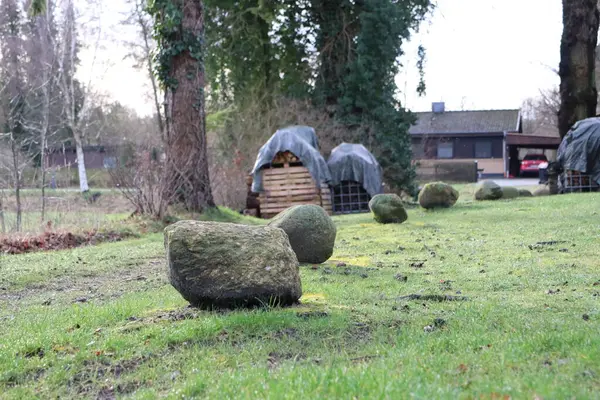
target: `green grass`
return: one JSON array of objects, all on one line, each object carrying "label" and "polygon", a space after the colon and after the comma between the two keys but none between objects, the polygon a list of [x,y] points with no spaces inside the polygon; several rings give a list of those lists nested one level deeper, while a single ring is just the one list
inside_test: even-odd
[{"label": "green grass", "polygon": [[251,225],[255,225],[266,224],[268,221],[256,218],[257,217],[247,216],[243,215],[236,211],[225,207],[218,207],[213,209],[208,209],[201,215],[196,217],[196,219],[204,221],[209,221],[229,223],[234,223]]},{"label": "green grass", "polygon": [[[367,215],[335,217],[338,233],[333,259],[316,269],[301,265],[304,297],[298,307],[216,312],[192,310],[168,282],[160,233],[135,240],[61,252],[0,257],[0,398],[159,398],[289,398],[434,399],[505,398],[524,399],[599,398],[600,383],[600,193],[475,203],[465,197],[470,187],[460,188],[464,198],[452,209],[427,212],[417,208],[409,210],[409,221],[400,225],[378,225]],[[466,296],[469,300],[446,302],[400,299],[409,294]],[[445,322],[431,332],[424,330],[438,318]],[[562,241],[554,245],[531,246],[541,241]],[[221,220],[240,217],[224,213]],[[395,278],[399,275],[407,276],[406,282]]]}]

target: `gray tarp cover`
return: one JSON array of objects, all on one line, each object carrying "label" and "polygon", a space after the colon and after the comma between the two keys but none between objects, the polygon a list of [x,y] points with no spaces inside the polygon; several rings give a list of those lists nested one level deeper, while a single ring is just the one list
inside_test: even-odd
[{"label": "gray tarp cover", "polygon": [[343,143],[333,149],[327,162],[332,176],[332,185],[338,185],[342,181],[354,181],[360,183],[367,192],[372,196],[382,192],[382,170],[379,164],[373,155],[361,144],[355,144]]},{"label": "gray tarp cover", "polygon": [[318,142],[317,137],[313,128],[306,126],[290,126],[277,131],[271,137],[260,149],[254,166],[252,171],[253,181],[251,190],[254,192],[260,192],[264,191],[262,177],[261,168],[271,163],[278,152],[289,151],[299,158],[302,163],[309,171],[314,180],[321,183],[329,183],[332,179],[326,162],[318,150]]},{"label": "gray tarp cover", "polygon": [[589,118],[576,122],[564,138],[559,147],[557,154],[557,160],[563,169],[578,171],[592,176],[593,180],[600,185],[600,118]]}]

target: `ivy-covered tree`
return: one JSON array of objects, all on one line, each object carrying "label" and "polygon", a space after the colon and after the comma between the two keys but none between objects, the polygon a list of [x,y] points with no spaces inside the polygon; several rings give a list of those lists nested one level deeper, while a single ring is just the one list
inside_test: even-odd
[{"label": "ivy-covered tree", "polygon": [[207,14],[206,24],[207,36],[206,56],[207,76],[211,89],[211,101],[218,103],[233,103],[242,107],[247,102],[254,103],[260,100],[266,110],[271,104],[271,100],[279,94],[291,97],[305,97],[309,93],[311,73],[308,57],[307,41],[309,37],[307,16],[309,1],[271,0],[206,0]]},{"label": "ivy-covered tree", "polygon": [[[312,4],[313,22],[317,26],[316,47],[319,52],[319,64],[314,96],[317,102],[329,108],[338,120],[354,130],[353,139],[370,147],[377,155],[382,165],[387,182],[395,187],[413,191],[414,170],[411,166],[412,155],[408,130],[415,117],[402,106],[395,96],[397,89],[394,79],[399,69],[398,58],[403,54],[402,45],[410,36],[412,30],[416,29],[432,7],[430,0],[412,0],[400,2],[389,0],[366,0],[362,1],[340,0],[314,0]],[[421,47],[419,52],[421,67],[425,52]],[[425,89],[422,80],[417,89],[422,94]]]},{"label": "ivy-covered tree", "polygon": [[154,0],[149,3],[149,11],[154,17],[154,36],[158,46],[155,61],[155,73],[165,92],[165,120],[166,124],[165,147],[167,172],[165,180],[172,185],[165,190],[178,191],[180,199],[190,211],[200,212],[206,207],[214,207],[214,202],[210,184],[207,155],[205,111],[204,37],[204,6],[201,0]]}]

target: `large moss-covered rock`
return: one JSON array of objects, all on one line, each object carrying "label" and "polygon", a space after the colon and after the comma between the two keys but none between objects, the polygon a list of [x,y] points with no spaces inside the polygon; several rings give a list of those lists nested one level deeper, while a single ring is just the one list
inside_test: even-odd
[{"label": "large moss-covered rock", "polygon": [[517,188],[513,187],[502,187],[502,199],[511,199],[519,197],[519,191]]},{"label": "large moss-covered rock", "polygon": [[282,229],[288,236],[291,246],[297,257],[299,262],[304,263],[320,264],[328,260],[332,256],[337,230],[333,221],[322,207],[315,205],[297,205],[289,208],[278,214],[270,221],[268,225]]},{"label": "large moss-covered rock", "polygon": [[475,200],[496,200],[502,198],[502,188],[493,181],[489,180],[484,180],[477,184],[474,195]]},{"label": "large moss-covered rock", "polygon": [[369,201],[369,207],[374,216],[374,218],[377,222],[384,223],[401,223],[407,220],[408,216],[401,199],[397,194],[377,194]]},{"label": "large moss-covered rock", "polygon": [[418,198],[419,203],[424,209],[443,208],[447,208],[453,206],[456,202],[459,196],[459,192],[449,185],[442,182],[435,182],[433,183],[429,183],[424,186],[419,193]]},{"label": "large moss-covered rock", "polygon": [[224,223],[193,221],[180,221],[165,228],[164,237],[170,282],[191,305],[203,307],[227,307],[272,304],[288,305],[297,302],[302,293],[297,259],[291,247],[286,234],[280,229],[273,227],[261,227]]},{"label": "large moss-covered rock", "polygon": [[532,197],[533,195],[529,190],[523,189],[519,189],[518,192],[520,197]]},{"label": "large moss-covered rock", "polygon": [[540,187],[533,192],[533,196],[539,197],[540,196],[548,196],[550,195],[550,191],[549,186],[544,186]]}]

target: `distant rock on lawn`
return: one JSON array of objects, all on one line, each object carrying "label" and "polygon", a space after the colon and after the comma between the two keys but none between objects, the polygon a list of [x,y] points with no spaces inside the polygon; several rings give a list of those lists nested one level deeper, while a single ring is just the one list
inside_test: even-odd
[{"label": "distant rock on lawn", "polygon": [[397,194],[377,194],[369,201],[369,207],[373,214],[376,221],[382,223],[401,223],[407,220],[408,216],[401,199]]},{"label": "distant rock on lawn", "polygon": [[284,232],[274,227],[261,227],[224,223],[193,221],[180,221],[165,228],[164,234],[170,282],[180,293],[183,297],[193,305],[205,308],[220,307],[253,306],[263,304],[289,305],[297,302],[302,293],[297,259]]},{"label": "distant rock on lawn", "polygon": [[505,199],[511,199],[519,197],[519,191],[517,188],[513,187],[502,187],[502,198]]},{"label": "distant rock on lawn", "polygon": [[493,181],[489,180],[485,180],[476,185],[474,196],[475,200],[496,200],[502,198],[502,188]]},{"label": "distant rock on lawn", "polygon": [[427,183],[419,193],[418,198],[419,203],[424,209],[443,208],[447,208],[453,206],[456,202],[459,196],[458,191],[448,184],[441,182]]},{"label": "distant rock on lawn", "polygon": [[333,221],[322,207],[315,205],[297,205],[287,209],[275,216],[268,225],[282,229],[288,235],[291,246],[297,257],[299,262],[304,263],[320,264],[328,260],[332,256],[333,252],[337,230]]},{"label": "distant rock on lawn", "polygon": [[550,194],[550,190],[548,186],[543,186],[537,189],[533,192],[533,196],[539,197],[540,196],[549,196]]},{"label": "distant rock on lawn", "polygon": [[529,190],[523,189],[519,189],[518,192],[520,197],[532,197],[533,195]]}]

